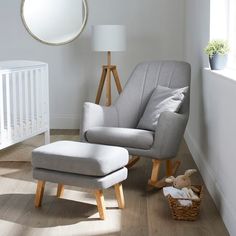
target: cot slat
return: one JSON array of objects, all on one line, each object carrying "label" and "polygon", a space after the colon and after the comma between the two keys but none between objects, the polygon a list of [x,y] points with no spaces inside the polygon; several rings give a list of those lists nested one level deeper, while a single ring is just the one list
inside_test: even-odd
[{"label": "cot slat", "polygon": [[40,68],[40,78],[38,87],[39,93],[39,101],[40,99],[39,106],[39,119],[40,127],[43,127],[43,81],[44,83],[43,78],[43,68]]},{"label": "cot slat", "polygon": [[16,72],[13,72],[12,75],[12,87],[13,85],[12,91],[13,89],[12,96],[12,100],[13,112],[12,117],[13,115],[13,130],[16,130],[17,128],[17,100],[16,85],[17,80],[16,76]]},{"label": "cot slat", "polygon": [[0,138],[1,142],[3,142],[4,128],[4,108],[3,93],[3,74],[0,74],[0,131],[1,129],[0,134]]},{"label": "cot slat", "polygon": [[49,130],[49,94],[48,85],[49,81],[48,76],[48,65],[43,69],[44,71],[44,77],[43,75],[44,83],[44,90],[45,92],[44,99],[45,115],[44,115],[46,122],[45,121],[46,128],[47,126]]},{"label": "cot slat", "polygon": [[34,117],[34,102],[35,104],[34,100],[35,102],[34,86],[34,70],[31,70],[30,73],[30,78],[31,78],[30,80],[31,84],[30,82],[31,88],[30,86],[31,100],[31,128],[33,132],[35,126]]},{"label": "cot slat", "polygon": [[11,109],[10,92],[10,77],[8,72],[6,75],[6,103],[6,119],[7,135],[8,139],[12,139],[12,135],[10,134],[12,134],[11,123]]},{"label": "cot slat", "polygon": [[16,132],[17,134],[17,138],[23,136],[23,125],[24,127],[23,120],[23,98],[22,83],[22,73],[19,73],[19,78],[18,76],[19,84],[19,89],[18,87],[19,91],[19,124],[20,132]]},{"label": "cot slat", "polygon": [[36,79],[35,77],[36,81],[35,80],[36,84],[36,88],[37,88],[35,92],[36,92],[36,125],[38,130],[40,127],[39,118],[40,120],[39,113],[39,102],[40,104],[39,92],[40,76],[40,70],[38,69],[34,72],[36,72],[36,77],[35,75]]},{"label": "cot slat", "polygon": [[28,71],[25,71],[24,74],[24,87],[25,101],[24,106],[25,110],[24,108],[25,114],[25,126],[26,132],[28,135],[29,131],[29,126],[30,128],[29,119],[29,97],[28,99],[29,94],[28,85],[29,75]]}]

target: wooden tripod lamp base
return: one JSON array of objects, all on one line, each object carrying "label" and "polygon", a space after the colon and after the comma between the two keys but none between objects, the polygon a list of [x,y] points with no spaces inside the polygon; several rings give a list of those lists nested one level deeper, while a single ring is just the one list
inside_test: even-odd
[{"label": "wooden tripod lamp base", "polygon": [[113,75],[118,93],[120,94],[122,90],[122,88],[118,74],[117,69],[115,65],[111,65],[111,53],[109,50],[107,55],[108,57],[108,64],[102,66],[102,73],[97,92],[96,99],[95,103],[98,104],[100,103],[101,97],[105,82],[106,82],[106,106],[110,106],[112,102],[111,89],[111,75]]},{"label": "wooden tripod lamp base", "polygon": [[111,64],[111,52],[121,52],[126,50],[126,29],[124,25],[96,25],[92,27],[92,45],[93,51],[102,52],[107,52],[107,65],[102,66],[102,73],[98,89],[95,104],[99,104],[101,98],[102,92],[105,83],[106,81],[106,106],[110,106],[112,101],[111,96],[111,76],[113,75],[118,92],[121,93],[122,89],[117,71],[116,66]]}]

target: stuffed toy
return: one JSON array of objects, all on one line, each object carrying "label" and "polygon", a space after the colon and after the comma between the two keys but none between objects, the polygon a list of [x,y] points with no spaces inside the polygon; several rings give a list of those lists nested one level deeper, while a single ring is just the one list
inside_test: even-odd
[{"label": "stuffed toy", "polygon": [[165,182],[169,183],[173,183],[173,187],[178,188],[176,189],[181,189],[186,188],[191,189],[195,192],[199,192],[199,190],[198,189],[191,185],[191,181],[190,176],[194,173],[198,171],[195,169],[188,169],[190,170],[186,170],[184,175],[180,175],[176,177],[172,176],[169,177],[165,179]]}]

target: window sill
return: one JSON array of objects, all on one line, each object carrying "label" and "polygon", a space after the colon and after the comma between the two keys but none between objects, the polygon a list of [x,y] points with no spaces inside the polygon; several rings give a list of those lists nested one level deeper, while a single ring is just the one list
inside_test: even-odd
[{"label": "window sill", "polygon": [[236,70],[232,69],[216,70],[212,70],[209,68],[205,68],[203,69],[209,73],[216,75],[222,76],[224,78],[231,80],[236,81]]}]

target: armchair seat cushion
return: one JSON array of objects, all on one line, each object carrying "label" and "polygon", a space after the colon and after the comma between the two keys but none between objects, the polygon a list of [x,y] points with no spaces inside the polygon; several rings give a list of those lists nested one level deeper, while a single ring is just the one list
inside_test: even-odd
[{"label": "armchair seat cushion", "polygon": [[131,148],[145,149],[149,149],[152,147],[154,139],[154,133],[151,131],[144,130],[138,129],[124,128],[110,127],[93,127],[86,131],[85,136],[86,140],[91,143],[104,144],[109,145],[126,147]]}]

